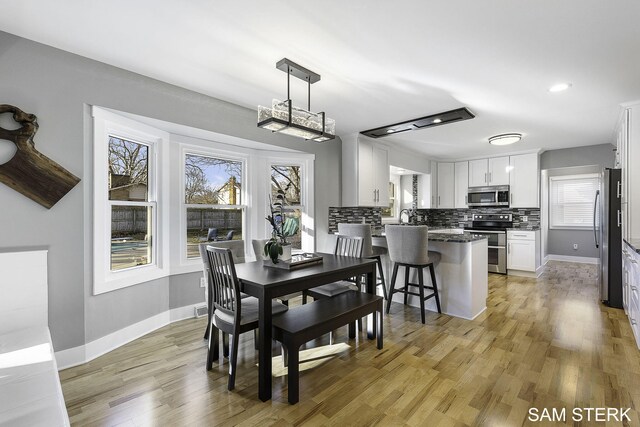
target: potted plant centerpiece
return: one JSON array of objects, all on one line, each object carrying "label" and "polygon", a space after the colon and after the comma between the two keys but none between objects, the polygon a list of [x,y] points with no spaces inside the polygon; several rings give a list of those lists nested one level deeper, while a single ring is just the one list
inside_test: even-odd
[{"label": "potted plant centerpiece", "polygon": [[287,260],[291,259],[291,244],[287,242],[287,238],[295,235],[298,230],[298,221],[294,218],[286,218],[285,211],[286,200],[284,191],[278,190],[275,196],[275,200],[269,195],[270,205],[270,212],[272,213],[265,218],[272,225],[272,237],[265,245],[264,250],[264,254],[269,257],[274,264],[281,260]]}]

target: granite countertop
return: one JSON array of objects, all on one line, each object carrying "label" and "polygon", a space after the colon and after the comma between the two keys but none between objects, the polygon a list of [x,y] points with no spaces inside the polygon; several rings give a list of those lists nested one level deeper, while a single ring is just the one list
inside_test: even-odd
[{"label": "granite countertop", "polygon": [[636,253],[640,253],[640,239],[638,238],[633,238],[631,239],[624,239],[624,240]]},{"label": "granite countertop", "polygon": [[485,236],[473,235],[469,233],[457,234],[443,233],[439,233],[435,232],[433,233],[429,233],[429,241],[438,242],[466,243],[482,240],[487,238]]}]

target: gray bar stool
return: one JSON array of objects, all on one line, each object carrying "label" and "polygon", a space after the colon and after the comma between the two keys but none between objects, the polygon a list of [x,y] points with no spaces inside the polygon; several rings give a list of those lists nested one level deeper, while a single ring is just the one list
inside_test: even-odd
[{"label": "gray bar stool", "polygon": [[387,298],[387,292],[384,274],[384,270],[382,265],[381,256],[386,253],[386,248],[375,246],[377,247],[372,247],[372,232],[370,224],[362,224],[340,223],[338,225],[338,234],[353,237],[359,237],[363,238],[363,250],[362,257],[371,259],[375,259],[378,267],[380,281],[376,283],[376,286],[381,285],[383,289],[383,295],[386,300]]},{"label": "gray bar stool", "polygon": [[[418,296],[420,300],[421,318],[422,323],[425,324],[425,314],[424,301],[434,296],[439,314],[441,309],[433,262],[439,262],[440,254],[436,252],[428,251],[428,226],[414,226],[386,225],[385,230],[390,260],[394,263],[387,305],[387,315],[389,312],[393,293],[404,292],[404,304],[407,304],[408,295]],[[395,289],[395,283],[399,266],[403,266],[405,270],[405,278],[403,287]],[[424,286],[423,271],[427,266],[430,271],[432,286]],[[409,282],[409,275],[412,268],[417,270],[418,284]],[[409,291],[409,286],[418,287],[418,293]],[[434,291],[425,297],[424,288]]]}]

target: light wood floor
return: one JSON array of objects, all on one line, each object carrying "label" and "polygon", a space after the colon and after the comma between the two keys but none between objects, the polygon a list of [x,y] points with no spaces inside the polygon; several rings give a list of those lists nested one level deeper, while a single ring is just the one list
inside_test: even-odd
[{"label": "light wood floor", "polygon": [[[419,309],[393,303],[390,316],[386,316],[384,349],[380,351],[360,333],[357,340],[348,341],[346,327],[337,334],[341,344],[323,351],[338,353],[327,359],[311,350],[316,366],[301,373],[300,404],[287,404],[285,375],[274,378],[273,400],[263,404],[257,397],[257,360],[251,332],[242,336],[236,390],[226,391],[228,363],[216,366],[213,371],[205,372],[206,345],[202,338],[206,323],[202,318],[182,321],[163,328],[84,365],[60,372],[70,420],[75,425],[165,425],[325,425],[500,426],[545,425],[526,420],[529,408],[567,408],[568,415],[575,407],[631,407],[629,426],[640,426],[640,351],[636,348],[629,324],[622,310],[610,309],[598,303],[595,266],[553,262],[538,280],[490,274],[488,310],[472,322],[428,312],[426,326],[420,323]],[[582,422],[574,425],[606,425]],[[566,424],[572,425],[570,414]]]}]

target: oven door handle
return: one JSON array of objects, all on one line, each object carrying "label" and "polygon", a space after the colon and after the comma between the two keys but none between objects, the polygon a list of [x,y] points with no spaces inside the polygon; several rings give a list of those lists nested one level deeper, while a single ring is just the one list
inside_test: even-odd
[{"label": "oven door handle", "polygon": [[473,233],[478,234],[506,234],[506,232],[504,231],[499,231],[485,230],[481,230],[465,229],[464,231]]},{"label": "oven door handle", "polygon": [[504,246],[488,246],[489,249],[495,249],[504,250],[507,248]]}]

